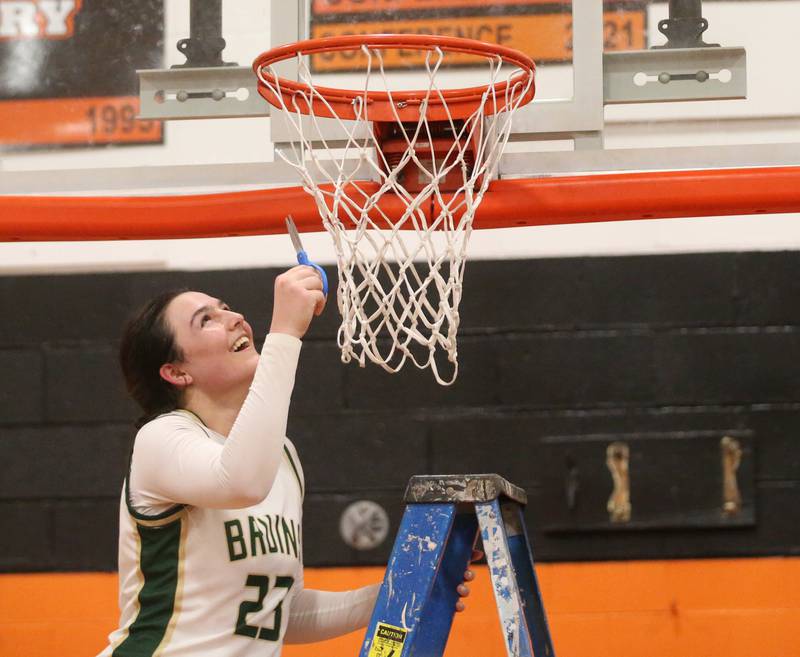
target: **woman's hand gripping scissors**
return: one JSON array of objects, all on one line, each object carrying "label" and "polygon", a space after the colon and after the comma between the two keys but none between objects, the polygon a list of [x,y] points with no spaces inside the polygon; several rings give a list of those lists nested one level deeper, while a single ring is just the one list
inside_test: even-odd
[{"label": "woman's hand gripping scissors", "polygon": [[312,267],[317,271],[321,278],[323,286],[323,293],[327,298],[328,292],[328,282],[326,273],[320,266],[310,260],[302,245],[299,234],[297,230],[291,215],[288,215],[286,219],[286,226],[297,255],[297,260],[299,264]]}]

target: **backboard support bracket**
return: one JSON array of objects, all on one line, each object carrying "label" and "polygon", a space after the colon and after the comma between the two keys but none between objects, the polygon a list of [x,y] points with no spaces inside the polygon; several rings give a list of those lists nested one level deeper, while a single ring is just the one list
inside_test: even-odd
[{"label": "backboard support bracket", "polygon": [[176,45],[179,52],[185,55],[186,63],[173,65],[173,68],[192,68],[222,66],[235,66],[235,63],[224,62],[222,58],[222,52],[227,44],[222,36],[222,0],[190,0],[190,37],[179,40]]},{"label": "backboard support bracket", "polygon": [[270,116],[270,106],[258,95],[256,79],[251,67],[231,66],[139,70],[140,92],[140,111],[139,118],[168,120],[181,119],[226,118]]},{"label": "backboard support bracket", "polygon": [[681,48],[612,52],[604,53],[603,61],[604,103],[609,104],[681,101],[743,99],[747,96],[746,51],[740,47],[721,47],[717,48]]},{"label": "backboard support bracket", "polygon": [[[574,95],[573,99],[536,101],[514,119],[515,138],[530,138],[547,126],[546,132],[558,134],[560,138],[572,138],[573,134],[603,131],[603,106],[608,104],[703,100],[740,99],[746,97],[746,54],[744,48],[735,47],[693,48],[671,48],[603,53],[602,28],[602,8],[600,3],[576,3],[573,12],[575,50],[573,54]],[[269,116],[269,107],[256,92],[255,78],[249,67],[219,67],[139,71],[141,119],[184,119]],[[290,41],[308,37],[302,8],[288,2],[295,12],[272,11],[272,41]],[[273,142],[283,142],[281,125],[275,125]],[[294,78],[293,71],[280,72]]]}]

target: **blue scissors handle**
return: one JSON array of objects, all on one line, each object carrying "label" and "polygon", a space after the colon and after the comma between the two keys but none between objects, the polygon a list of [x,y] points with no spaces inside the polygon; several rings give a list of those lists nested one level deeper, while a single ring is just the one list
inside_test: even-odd
[{"label": "blue scissors handle", "polygon": [[299,264],[313,267],[321,277],[323,285],[323,293],[326,297],[328,294],[328,280],[324,269],[315,263],[309,260],[307,253],[303,250],[297,251],[297,259]]}]

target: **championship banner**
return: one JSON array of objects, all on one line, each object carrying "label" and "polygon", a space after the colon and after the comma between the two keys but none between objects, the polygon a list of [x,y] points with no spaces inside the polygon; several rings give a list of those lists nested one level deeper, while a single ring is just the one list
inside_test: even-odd
[{"label": "championship banner", "polygon": [[[423,34],[462,37],[510,47],[526,52],[538,63],[569,63],[572,57],[572,3],[564,0],[501,0],[488,3],[483,0],[346,0],[313,0],[311,7],[311,37],[316,38],[354,34],[389,33]],[[647,47],[646,0],[604,2],[604,46],[607,51],[643,49]],[[367,58],[355,50],[318,54],[311,59],[314,72],[330,72],[354,70],[362,67]],[[387,69],[413,68],[424,65],[424,53],[418,51],[389,50],[384,53],[383,62]],[[457,55],[448,55],[450,65],[463,63]]]},{"label": "championship banner", "polygon": [[65,146],[85,146],[163,142],[162,123],[157,121],[140,121],[135,118],[139,110],[137,69],[162,68],[164,11],[162,0],[0,0],[0,149],[11,150]]}]

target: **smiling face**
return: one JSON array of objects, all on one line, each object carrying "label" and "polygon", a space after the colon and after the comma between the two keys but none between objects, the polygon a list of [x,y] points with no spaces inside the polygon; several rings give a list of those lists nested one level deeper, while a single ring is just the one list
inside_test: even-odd
[{"label": "smiling face", "polygon": [[258,362],[259,355],[255,348],[252,330],[241,314],[232,311],[224,302],[203,293],[191,291],[180,294],[171,301],[165,312],[166,323],[172,328],[176,343],[184,357],[179,363],[165,364],[161,371],[162,377],[180,387],[185,387],[212,397],[230,394],[250,385]]}]

